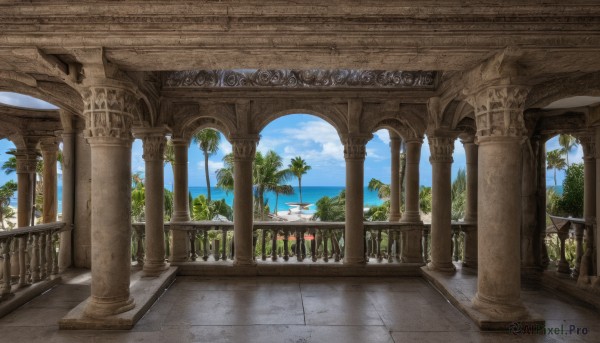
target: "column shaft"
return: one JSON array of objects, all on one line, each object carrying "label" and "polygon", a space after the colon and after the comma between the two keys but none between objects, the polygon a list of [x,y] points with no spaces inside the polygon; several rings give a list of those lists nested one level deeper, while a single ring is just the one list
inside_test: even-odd
[{"label": "column shaft", "polygon": [[257,139],[236,139],[232,141],[232,147],[234,155],[234,247],[235,251],[234,256],[234,264],[239,265],[254,265],[253,236],[253,224],[252,165],[256,152]]},{"label": "column shaft", "polygon": [[344,260],[344,264],[360,264],[365,263],[364,218],[363,212],[364,204],[364,162],[366,154],[366,144],[369,137],[359,136],[350,136],[345,139],[344,149],[346,165],[346,201],[345,208],[346,212],[344,246],[345,250]]},{"label": "column shaft", "polygon": [[422,143],[420,139],[406,140],[406,172],[405,211],[400,222],[421,223],[419,208],[419,167]]},{"label": "column shaft", "polygon": [[56,222],[57,214],[57,167],[58,145],[54,138],[50,142],[42,142],[41,146],[44,165],[43,172],[43,216],[42,214],[43,223],[49,223]]},{"label": "column shaft", "polygon": [[391,162],[391,177],[390,188],[391,192],[390,197],[390,208],[389,221],[394,222],[400,219],[400,157],[400,145],[401,141],[397,134],[390,131],[390,140]]},{"label": "column shaft", "polygon": [[463,267],[477,268],[477,188],[478,168],[477,170],[478,158],[478,146],[471,140],[463,141],[466,158],[466,190],[467,194],[464,223],[472,224],[464,227],[464,246]]},{"label": "column shaft", "polygon": [[452,242],[451,219],[451,177],[452,155],[454,144],[454,138],[438,137],[429,137],[429,143],[431,151],[430,161],[432,166],[432,211],[431,234],[431,261],[428,265],[428,269],[442,271],[454,271],[455,268],[452,262]]},{"label": "column shaft", "polygon": [[74,214],[74,229],[73,233],[74,263],[75,267],[82,268],[91,268],[91,247],[92,243],[91,232],[91,211],[92,205],[91,184],[92,180],[91,149],[82,132],[78,132],[76,136],[75,152],[75,161],[74,165],[75,171],[75,191]]},{"label": "column shaft", "polygon": [[[184,140],[173,140],[174,151],[175,155],[175,160],[173,164],[174,178],[174,212],[171,221],[172,223],[190,221],[190,216],[189,212],[188,179],[188,141]],[[172,262],[180,262],[187,261],[188,257],[188,251],[189,241],[186,232],[174,230],[171,233],[171,255],[169,259]]]},{"label": "column shaft", "polygon": [[[74,213],[74,192],[75,182],[74,163],[75,141],[75,135],[72,131],[62,132],[63,143],[62,178],[62,216],[61,220],[69,227],[73,225]],[[60,233],[60,245],[58,261],[59,269],[61,272],[72,265],[72,230]]]},{"label": "column shaft", "polygon": [[142,133],[145,165],[145,244],[146,260],[143,266],[143,271],[146,276],[155,276],[159,275],[169,267],[165,260],[164,223],[164,172],[163,159],[166,140],[163,132],[159,131],[157,132],[146,132]]}]

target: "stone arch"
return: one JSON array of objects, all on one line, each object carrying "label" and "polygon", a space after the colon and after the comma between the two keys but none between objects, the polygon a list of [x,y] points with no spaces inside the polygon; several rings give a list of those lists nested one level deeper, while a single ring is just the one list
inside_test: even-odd
[{"label": "stone arch", "polygon": [[385,118],[375,124],[371,129],[370,133],[373,133],[381,129],[387,129],[399,135],[404,141],[422,137],[415,130],[401,121],[395,118]]},{"label": "stone arch", "polygon": [[231,132],[228,127],[214,117],[197,117],[192,119],[188,122],[184,124],[184,129],[177,135],[186,140],[190,141],[193,135],[200,130],[207,128],[215,129],[223,134],[228,143],[231,136]]},{"label": "stone arch", "polygon": [[561,78],[552,80],[535,87],[529,93],[525,105],[525,109],[532,108],[543,108],[551,103],[561,99],[576,96],[600,96],[600,72],[586,74],[575,78]]},{"label": "stone arch", "polygon": [[32,78],[33,82],[28,81],[25,84],[22,79],[6,78],[4,74],[0,74],[0,91],[19,93],[33,97],[47,102],[55,106],[66,110],[77,115],[81,115],[83,108],[83,101],[80,94],[75,90],[67,85],[54,82],[40,81],[36,81]]},{"label": "stone arch", "polygon": [[451,125],[451,129],[459,129],[460,126],[465,126],[465,122],[470,126],[472,125],[473,129],[476,129],[475,123],[475,119],[474,108],[469,104],[465,101],[461,101],[461,102],[457,104],[455,108],[453,113],[449,113],[452,117]]},{"label": "stone arch", "polygon": [[253,109],[253,121],[252,129],[253,133],[259,133],[269,124],[277,119],[287,115],[298,114],[307,114],[312,115],[321,119],[332,125],[340,137],[347,132],[348,128],[347,119],[347,103],[339,104],[314,104],[310,103],[296,104],[287,105],[284,103],[277,103],[271,102],[264,108],[258,107]]}]

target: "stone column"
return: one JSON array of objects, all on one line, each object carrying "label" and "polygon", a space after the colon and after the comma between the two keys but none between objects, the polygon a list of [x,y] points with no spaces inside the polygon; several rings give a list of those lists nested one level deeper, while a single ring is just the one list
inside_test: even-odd
[{"label": "stone column", "polygon": [[521,194],[522,203],[521,222],[521,271],[523,284],[535,286],[539,280],[539,266],[536,262],[536,256],[539,254],[537,250],[539,235],[537,223],[537,180],[538,176],[537,159],[536,153],[540,150],[538,148],[539,140],[535,137],[526,140],[522,147],[522,171]]},{"label": "stone column", "polygon": [[401,222],[410,223],[422,223],[419,210],[419,181],[419,168],[421,152],[422,139],[418,138],[411,139],[407,139],[405,143],[406,145],[406,172],[405,211],[401,219]]},{"label": "stone column", "polygon": [[364,237],[363,213],[364,203],[364,162],[366,155],[366,144],[370,138],[368,135],[350,135],[344,138],[344,155],[346,163],[346,203],[345,208],[346,212],[344,246],[345,250],[344,260],[344,264],[365,264]]},{"label": "stone column", "polygon": [[232,138],[232,146],[234,161],[234,265],[251,265],[255,264],[254,260],[253,241],[253,223],[252,164],[254,160],[258,141],[257,137]]},{"label": "stone column", "polygon": [[139,113],[137,98],[127,85],[112,83],[106,85],[100,84],[85,88],[83,92],[84,110],[83,114],[86,119],[86,136],[91,148],[92,176],[91,191],[92,197],[91,226],[92,248],[91,294],[85,309],[85,315],[94,318],[102,318],[130,310],[135,306],[130,294],[131,240],[131,146],[133,139],[131,132],[132,121]]},{"label": "stone column", "polygon": [[422,223],[420,215],[419,194],[420,189],[419,170],[422,142],[421,138],[406,139],[406,168],[405,211],[399,222],[416,224],[415,226],[401,231],[401,256],[400,258],[403,263],[423,263],[422,244],[421,245],[422,235]]},{"label": "stone column", "polygon": [[585,228],[590,231],[585,231],[586,239],[586,251],[584,256],[579,267],[579,284],[585,284],[589,283],[589,276],[598,272],[594,270],[593,252],[593,230],[596,219],[596,139],[593,132],[579,137],[583,149],[584,171],[584,205],[583,214],[585,221]]},{"label": "stone column", "polygon": [[43,223],[49,223],[56,222],[57,218],[57,204],[58,200],[57,195],[57,168],[58,144],[55,138],[42,140],[40,145],[41,147],[44,166],[43,173],[43,215],[42,213]]},{"label": "stone column", "polygon": [[463,267],[477,268],[477,185],[478,171],[477,167],[478,161],[478,147],[474,142],[473,136],[471,138],[461,140],[465,151],[466,161],[466,188],[467,196],[464,221],[466,224],[463,231],[465,236],[464,243]]},{"label": "stone column", "polygon": [[436,137],[429,136],[428,139],[431,153],[430,160],[432,167],[432,211],[431,234],[431,261],[428,265],[428,269],[437,271],[450,272],[455,271],[455,267],[452,261],[452,241],[451,218],[451,168],[453,160],[452,156],[454,148],[454,137]]},{"label": "stone column", "polygon": [[520,252],[522,147],[526,130],[523,118],[524,102],[528,92],[526,88],[519,86],[487,86],[468,98],[475,110],[479,148],[478,181],[478,278],[477,293],[473,300],[475,308],[499,320],[517,320],[524,317],[527,313],[521,302],[520,295],[521,284],[520,279]]},{"label": "stone column", "polygon": [[536,248],[537,252],[536,257],[536,263],[543,269],[547,268],[549,263],[549,259],[545,242],[546,232],[546,217],[547,213],[546,206],[546,146],[547,136],[539,136],[538,150],[536,155],[537,159],[538,174],[537,185],[537,205],[536,209],[537,219],[537,231],[539,235]]},{"label": "stone column", "polygon": [[399,221],[400,217],[400,150],[401,140],[398,134],[390,130],[389,134],[390,136],[391,167],[391,178],[390,187],[391,191],[390,198],[390,207],[389,222],[395,222]]},{"label": "stone column", "polygon": [[[74,164],[75,142],[75,134],[73,130],[73,124],[71,115],[61,110],[61,120],[63,127],[62,137],[63,143],[62,156],[62,216],[61,220],[68,226],[72,226],[74,218],[74,203],[75,175]],[[61,272],[72,265],[72,237],[73,231],[65,231],[60,234],[60,246],[58,259],[59,271]]]},{"label": "stone column", "polygon": [[143,268],[145,276],[158,276],[170,266],[165,261],[164,222],[164,152],[166,141],[164,129],[160,128],[154,128],[152,129],[139,129],[136,133],[136,137],[142,138],[143,142],[143,157],[145,161],[145,246],[146,258]]},{"label": "stone column", "polygon": [[[595,151],[596,164],[595,168],[596,172],[595,179],[595,216],[600,212],[600,154],[600,149],[596,148]],[[596,230],[594,234],[596,254],[596,261],[595,265],[597,269],[596,271],[597,275],[600,274],[600,254],[597,249],[600,249],[600,230],[598,230],[599,225],[596,219]],[[600,126],[595,126],[595,147],[600,147]],[[592,197],[591,193],[589,197]]]},{"label": "stone column", "polygon": [[[32,225],[31,216],[33,206],[34,182],[34,178],[36,170],[37,160],[37,156],[34,148],[36,144],[32,142],[31,147],[24,149],[17,149],[16,155],[17,168],[16,166],[18,188],[17,189],[17,227],[26,227]],[[19,276],[18,286],[22,287],[28,284],[26,272],[25,268],[20,267],[26,265],[26,258],[27,238],[21,237],[14,243],[16,249],[15,253],[11,259],[12,270],[12,274]]]},{"label": "stone column", "polygon": [[91,153],[91,148],[83,133],[84,127],[75,134],[75,157],[74,161],[75,173],[75,192],[73,241],[74,265],[79,268],[91,268],[91,249],[92,244],[91,231],[91,217],[92,201],[91,186],[92,176]]},{"label": "stone column", "polygon": [[[172,139],[174,150],[175,160],[173,164],[174,180],[174,187],[173,191],[174,203],[174,210],[171,222],[173,223],[190,221],[189,206],[188,173],[188,155],[189,141],[184,139]],[[169,258],[170,262],[184,262],[188,260],[188,252],[189,240],[186,232],[173,230],[171,232],[171,255]]]}]

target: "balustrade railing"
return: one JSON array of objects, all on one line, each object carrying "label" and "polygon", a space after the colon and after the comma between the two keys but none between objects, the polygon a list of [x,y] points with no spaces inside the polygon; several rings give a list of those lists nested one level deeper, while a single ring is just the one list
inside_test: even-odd
[{"label": "balustrade railing", "polygon": [[[288,222],[274,221],[262,222],[258,221],[253,224],[254,235],[253,240],[255,259],[265,261],[288,261],[292,259],[299,262],[306,261],[339,262],[344,258],[345,222]],[[188,255],[189,261],[224,261],[233,259],[235,252],[233,241],[233,223],[214,221],[193,221],[176,223],[165,223],[166,258],[170,255],[169,234],[173,230],[186,231],[189,238]],[[401,262],[401,239],[403,230],[414,230],[416,225],[396,222],[364,222],[364,233],[365,255],[367,261],[388,262]],[[144,223],[134,223],[132,239],[132,261],[143,265],[144,253]],[[427,240],[429,230],[427,225],[423,225],[423,239],[421,243],[425,258],[429,244]],[[462,229],[463,224],[452,224],[458,229]]]},{"label": "balustrade railing", "polygon": [[[471,245],[469,245],[468,238],[476,230],[476,224],[456,221],[452,221],[451,226],[451,236],[450,238],[452,246],[452,260],[455,262],[465,262],[467,261],[476,263],[477,256],[476,255],[476,237],[471,237]],[[430,240],[431,224],[424,224],[423,237],[423,251],[427,262],[430,261],[430,256],[431,252],[430,245]]]},{"label": "balustrade railing", "polygon": [[26,286],[49,279],[58,274],[59,232],[72,229],[63,222],[54,222],[56,223],[43,224],[0,232],[1,264],[1,299],[6,299],[15,293],[13,289]]},{"label": "balustrade railing", "polygon": [[[546,231],[546,249],[549,253],[549,258],[554,260],[556,264],[556,272],[562,276],[575,278],[579,277],[580,273],[586,273],[583,275],[597,275],[596,266],[594,266],[594,246],[593,242],[594,226],[592,223],[586,223],[585,219],[581,218],[561,217],[548,215],[555,229]],[[554,243],[554,235],[556,235],[557,243]]]}]

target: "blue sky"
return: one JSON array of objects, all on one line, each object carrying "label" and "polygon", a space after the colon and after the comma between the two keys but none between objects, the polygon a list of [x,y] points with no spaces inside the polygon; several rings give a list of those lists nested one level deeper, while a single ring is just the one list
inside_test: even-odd
[{"label": "blue sky", "polygon": [[[312,168],[303,178],[303,186],[345,186],[345,167],[343,155],[343,146],[335,130],[330,124],[315,116],[303,114],[287,115],[274,121],[262,131],[258,150],[263,152],[274,150],[283,157],[285,165],[289,164],[290,159],[296,156],[302,156]],[[367,156],[365,162],[365,186],[371,178],[376,178],[386,183],[390,183],[390,160],[389,137],[387,130],[380,130],[375,133],[367,145]],[[190,144],[188,159],[189,186],[205,186],[205,181],[203,156],[196,145]],[[12,93],[0,93],[0,102],[29,108],[50,108],[51,105],[40,100]],[[212,186],[216,184],[215,170],[223,166],[222,157],[231,151],[231,146],[223,136],[219,151],[209,159],[209,171]],[[431,187],[431,166],[429,162],[429,146],[425,138],[422,149],[420,167],[420,184]],[[132,149],[132,171],[144,173],[142,141],[135,139]],[[465,167],[465,155],[463,147],[459,140],[455,140],[454,161],[452,168],[452,178],[454,179],[459,169]],[[0,164],[10,157],[2,152],[15,146],[9,141],[3,138],[0,142]],[[583,154],[581,146],[569,154],[569,162],[581,162]],[[171,189],[173,181],[172,169],[168,164],[165,168],[165,187]],[[556,137],[547,142],[547,151],[560,148]],[[7,176],[0,172],[0,185],[11,179],[16,179],[16,175]],[[547,176],[547,185],[553,185],[553,171],[548,171]],[[558,185],[563,181],[564,171],[558,171],[557,176]],[[295,185],[297,180],[290,182]]]}]

